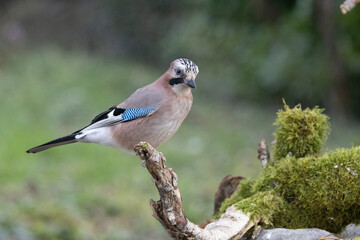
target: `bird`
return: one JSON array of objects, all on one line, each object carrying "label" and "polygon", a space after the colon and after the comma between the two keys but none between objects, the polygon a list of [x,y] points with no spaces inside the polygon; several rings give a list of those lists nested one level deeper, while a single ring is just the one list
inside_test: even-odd
[{"label": "bird", "polygon": [[133,147],[140,142],[146,142],[154,147],[158,147],[172,137],[179,128],[191,109],[193,101],[192,90],[196,88],[196,84],[195,80],[199,72],[198,66],[191,60],[184,58],[180,58],[171,62],[170,66],[166,72],[156,80],[150,84],[138,89],[124,101],[95,116],[89,124],[81,129],[70,134],[56,139],[30,149],[25,152],[30,153],[37,153],[55,147],[78,142],[89,143],[94,143],[118,148],[127,152],[134,152]]}]

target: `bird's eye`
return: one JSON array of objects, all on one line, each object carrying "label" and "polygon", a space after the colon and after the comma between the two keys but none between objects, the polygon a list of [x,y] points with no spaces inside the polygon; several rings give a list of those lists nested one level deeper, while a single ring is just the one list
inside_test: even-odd
[{"label": "bird's eye", "polygon": [[177,69],[176,72],[177,75],[180,75],[181,74],[181,70],[179,69]]}]

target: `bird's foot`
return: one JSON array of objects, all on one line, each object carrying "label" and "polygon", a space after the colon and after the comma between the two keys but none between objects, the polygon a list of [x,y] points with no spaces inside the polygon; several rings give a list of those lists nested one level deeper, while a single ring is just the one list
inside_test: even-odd
[{"label": "bird's foot", "polygon": [[178,177],[176,173],[171,169],[173,168],[167,168],[169,169],[172,176],[175,180],[177,182],[178,181]]},{"label": "bird's foot", "polygon": [[153,176],[152,178],[151,176],[151,181],[155,183],[156,181]]},{"label": "bird's foot", "polygon": [[165,157],[162,152],[159,152],[159,153],[161,157],[164,161],[167,161]]}]

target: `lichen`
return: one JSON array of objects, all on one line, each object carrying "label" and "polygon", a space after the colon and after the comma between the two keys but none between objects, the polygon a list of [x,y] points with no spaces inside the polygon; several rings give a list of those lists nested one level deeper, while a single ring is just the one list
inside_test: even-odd
[{"label": "lichen", "polygon": [[[277,142],[278,157],[283,156],[277,160],[270,162],[256,179],[243,180],[239,185],[238,190],[229,198],[225,200],[220,210],[219,217],[229,206],[234,205],[245,213],[250,213],[252,219],[261,219],[265,227],[306,228],[319,228],[336,233],[350,223],[360,223],[360,177],[360,147],[353,147],[349,149],[337,149],[329,153],[320,155],[320,148],[328,130],[327,117],[323,115],[319,108],[302,110],[299,105],[292,109],[285,105],[285,112],[278,114],[277,123],[281,131],[277,130],[276,135],[283,139]],[[291,157],[283,154],[290,149],[294,153]],[[302,134],[300,129],[304,129],[305,125],[307,134]],[[279,146],[279,144],[289,145],[287,147]],[[285,122],[287,127],[282,127]],[[294,130],[288,126],[293,126]]]}]

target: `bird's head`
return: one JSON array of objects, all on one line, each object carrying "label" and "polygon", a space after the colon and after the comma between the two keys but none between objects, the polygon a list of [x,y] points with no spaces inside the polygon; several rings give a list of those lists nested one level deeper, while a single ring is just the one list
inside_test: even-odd
[{"label": "bird's head", "polygon": [[190,60],[184,58],[180,58],[175,60],[171,63],[168,73],[170,74],[170,78],[169,83],[176,92],[183,91],[187,91],[191,89],[189,88],[195,88],[196,86],[195,79],[199,71],[197,65],[193,62]]}]

